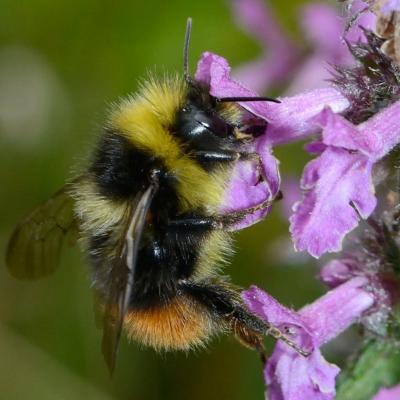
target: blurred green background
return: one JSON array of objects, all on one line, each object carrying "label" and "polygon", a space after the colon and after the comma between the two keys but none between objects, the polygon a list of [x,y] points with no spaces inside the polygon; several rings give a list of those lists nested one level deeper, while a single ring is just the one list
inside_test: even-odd
[{"label": "blurred green background", "polygon": [[[64,249],[61,267],[54,276],[35,282],[18,282],[8,275],[3,261],[7,239],[17,221],[61,186],[76,164],[80,163],[101,127],[108,103],[136,89],[138,79],[150,69],[182,71],[181,53],[186,19],[190,15],[194,22],[190,56],[192,72],[202,51],[209,50],[225,56],[233,67],[257,56],[260,50],[254,41],[241,32],[233,21],[228,2],[205,0],[198,2],[169,1],[49,0],[0,0],[0,173],[1,191],[0,254],[0,399],[15,400],[167,399],[262,399],[264,390],[261,366],[257,355],[239,345],[233,338],[225,337],[213,341],[206,350],[188,354],[160,354],[123,341],[115,376],[111,381],[100,351],[101,332],[95,327],[87,270],[77,249]],[[237,253],[229,270],[234,282],[244,287],[255,284],[266,289],[286,304],[298,307],[318,296],[322,289],[314,278],[316,271],[312,262],[290,264],[283,256],[287,235],[287,226],[276,209],[265,221],[237,235]],[[302,0],[291,0],[271,4],[285,27],[299,43],[297,9]],[[284,173],[299,174],[306,159],[296,146],[286,146],[278,151]]]}]

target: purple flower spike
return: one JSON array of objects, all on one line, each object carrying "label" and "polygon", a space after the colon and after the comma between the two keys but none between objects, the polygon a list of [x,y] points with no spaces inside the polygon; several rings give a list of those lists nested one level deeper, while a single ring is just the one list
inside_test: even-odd
[{"label": "purple flower spike", "polygon": [[241,295],[249,309],[264,320],[291,334],[293,340],[307,350],[312,350],[312,354],[308,357],[303,357],[285,344],[278,342],[272,355],[268,360],[264,373],[266,382],[268,386],[268,399],[273,400],[297,400],[310,399],[329,400],[334,398],[335,392],[335,378],[341,369],[336,366],[327,362],[320,353],[319,347],[338,335],[359,318],[373,303],[373,299],[362,287],[367,283],[367,279],[359,277],[351,280],[331,291],[313,303],[296,312],[281,305],[272,297],[256,287],[252,287]]},{"label": "purple flower spike", "polygon": [[398,385],[388,389],[384,388],[380,389],[376,396],[372,399],[375,400],[396,400],[400,399],[400,385]]},{"label": "purple flower spike", "polygon": [[347,233],[357,226],[360,216],[365,219],[370,216],[376,205],[376,201],[371,173],[373,165],[390,151],[394,146],[400,142],[400,101],[383,110],[359,126],[355,126],[329,109],[325,110],[312,120],[323,128],[322,141],[326,148],[319,157],[308,163],[304,170],[301,184],[305,194],[301,202],[297,203],[294,214],[291,218],[291,231],[297,250],[307,250],[313,257],[318,257],[327,251],[340,251],[342,244],[342,240]]},{"label": "purple flower spike", "polygon": [[256,91],[266,91],[269,87],[278,85],[286,81],[293,72],[299,57],[299,51],[289,39],[278,23],[276,17],[265,1],[257,0],[232,0],[233,13],[238,25],[246,32],[250,34],[260,45],[263,50],[263,54],[259,59],[243,65],[235,69],[235,75],[237,79]]}]

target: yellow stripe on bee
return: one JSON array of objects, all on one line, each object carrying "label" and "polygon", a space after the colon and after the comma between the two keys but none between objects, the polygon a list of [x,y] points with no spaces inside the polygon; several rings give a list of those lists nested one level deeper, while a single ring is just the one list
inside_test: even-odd
[{"label": "yellow stripe on bee", "polygon": [[220,231],[212,231],[205,239],[200,247],[200,251],[196,265],[195,274],[194,276],[197,281],[211,276],[218,272],[218,267],[220,268],[226,264],[234,252],[232,238],[230,232]]},{"label": "yellow stripe on bee", "polygon": [[207,172],[191,157],[186,153],[171,131],[178,111],[184,105],[187,90],[185,82],[178,78],[166,78],[162,81],[157,81],[152,78],[145,83],[137,96],[129,98],[121,103],[117,109],[112,112],[109,122],[110,128],[124,135],[137,148],[145,151],[150,155],[161,159],[166,167],[177,180],[178,195],[182,212],[195,208],[206,206],[214,211],[221,203],[226,184],[226,177],[225,168],[212,173]]},{"label": "yellow stripe on bee", "polygon": [[80,227],[83,232],[87,232],[89,235],[94,233],[99,236],[108,232],[111,227],[117,226],[126,219],[127,213],[127,207],[125,203],[109,199],[99,194],[94,181],[89,178],[83,180],[78,182],[71,192],[72,197],[76,200],[75,212],[81,223]]}]

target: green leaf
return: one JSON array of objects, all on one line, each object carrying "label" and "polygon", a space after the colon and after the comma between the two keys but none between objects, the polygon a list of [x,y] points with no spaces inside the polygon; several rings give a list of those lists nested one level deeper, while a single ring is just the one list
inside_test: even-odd
[{"label": "green leaf", "polygon": [[400,351],[394,347],[392,343],[374,339],[367,341],[361,349],[355,360],[343,371],[339,379],[336,400],[364,400],[369,399],[382,387],[389,387],[397,384],[400,380]]}]

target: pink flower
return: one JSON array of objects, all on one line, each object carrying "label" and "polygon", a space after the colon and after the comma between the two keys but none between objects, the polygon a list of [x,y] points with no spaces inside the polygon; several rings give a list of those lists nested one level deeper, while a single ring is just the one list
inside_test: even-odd
[{"label": "pink flower", "polygon": [[[301,55],[303,51],[290,40],[282,27],[277,23],[278,19],[265,1],[257,0],[232,0],[232,6],[235,19],[240,27],[251,35],[260,45],[262,49],[262,55],[257,59],[235,69],[235,76],[251,88],[257,91],[263,92],[273,86],[277,86],[291,82],[287,91],[290,94],[319,87],[325,86],[325,82],[329,77],[329,64],[347,64],[354,62],[343,39],[344,34],[349,41],[358,41],[362,36],[359,27],[372,28],[376,16],[371,12],[363,12],[355,25],[345,34],[345,21],[340,15],[337,9],[322,3],[307,4],[300,9],[299,20],[310,49],[309,53],[306,57]],[[361,0],[356,0],[351,7],[353,13],[366,6]]]},{"label": "pink flower", "polygon": [[264,320],[290,335],[295,342],[304,349],[312,351],[309,357],[302,356],[283,343],[278,342],[272,355],[268,360],[264,372],[265,380],[268,387],[268,399],[273,400],[299,400],[310,399],[329,400],[334,398],[335,392],[335,378],[340,370],[337,366],[329,363],[324,359],[320,351],[320,347],[334,338],[359,319],[362,314],[372,306],[374,298],[362,288],[368,281],[364,278],[354,278],[326,294],[318,300],[296,312],[281,305],[271,296],[254,286],[242,294],[244,301],[250,310]]},{"label": "pink flower", "polygon": [[301,184],[305,193],[302,200],[296,205],[294,214],[291,218],[291,231],[297,250],[307,250],[311,255],[318,257],[328,251],[337,251],[341,250],[343,237],[358,225],[360,217],[365,219],[369,217],[375,208],[376,202],[371,174],[373,165],[388,153],[394,146],[400,142],[400,121],[398,117],[400,110],[400,102],[397,102],[383,110],[363,123],[356,126],[327,108],[312,120],[323,128],[320,156],[308,163],[304,170]]},{"label": "pink flower", "polygon": [[400,0],[387,0],[383,6],[381,7],[380,11],[387,16],[391,14],[393,12],[399,12],[400,10]]},{"label": "pink flower", "polygon": [[232,7],[235,19],[237,23],[243,30],[251,35],[261,46],[263,53],[259,58],[243,65],[235,69],[234,75],[239,81],[243,82],[250,88],[256,91],[263,91],[268,88],[287,81],[292,74],[299,59],[300,51],[296,46],[288,37],[277,21],[276,17],[264,0],[232,0]]},{"label": "pink flower", "polygon": [[391,388],[384,388],[380,389],[378,393],[374,396],[373,400],[396,400],[400,399],[400,385],[398,385]]},{"label": "pink flower", "polygon": [[[338,113],[345,110],[349,103],[336,89],[329,88],[315,90],[291,97],[281,98],[281,104],[266,102],[248,102],[238,103],[252,114],[268,122],[266,133],[255,139],[249,149],[258,153],[262,159],[263,171],[266,181],[260,183],[256,171],[255,165],[249,165],[249,162],[239,162],[229,186],[223,208],[225,210],[236,210],[255,205],[265,200],[274,198],[279,191],[280,181],[278,162],[272,153],[272,146],[278,144],[300,139],[308,136],[315,132],[318,128],[311,118],[319,113],[325,106],[329,106]],[[202,56],[198,64],[195,78],[209,85],[211,95],[217,98],[228,97],[253,97],[258,95],[231,78],[229,65],[225,59],[207,51]],[[264,210],[248,217],[234,228],[242,228],[256,222],[266,214],[269,210]]]},{"label": "pink flower", "polygon": [[363,317],[362,324],[370,331],[381,337],[387,337],[388,333],[387,328],[388,322],[393,314],[393,310],[400,298],[400,288],[397,267],[400,254],[397,239],[398,234],[397,227],[397,210],[386,212],[383,220],[370,220],[369,229],[364,230],[357,238],[349,249],[338,259],[329,261],[322,269],[320,275],[321,280],[331,288],[335,288],[356,277],[367,279],[366,289],[374,298],[374,305],[369,311],[368,316]]}]

